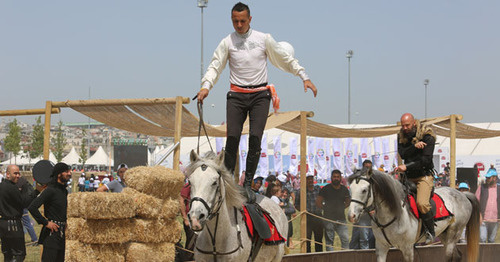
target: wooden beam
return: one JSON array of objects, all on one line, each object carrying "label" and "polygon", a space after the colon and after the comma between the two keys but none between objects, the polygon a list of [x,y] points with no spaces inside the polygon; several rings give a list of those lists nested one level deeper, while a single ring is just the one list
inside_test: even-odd
[{"label": "wooden beam", "polygon": [[[451,115],[450,118],[450,186],[451,188],[455,188],[456,173],[456,129],[457,115]],[[457,118],[461,119],[461,116]]]},{"label": "wooden beam", "polygon": [[[300,115],[300,177],[300,212],[302,212],[300,224],[300,232],[301,240],[305,240],[307,237],[307,217],[306,213],[307,194],[306,190],[307,190],[306,184],[307,158],[307,116],[308,112],[304,112],[302,111]],[[301,252],[306,254],[306,241],[301,241]]]},{"label": "wooden beam", "polygon": [[[0,110],[0,116],[10,116],[29,115],[41,115],[45,114],[46,110],[47,109],[40,108],[42,109],[30,109],[10,110]],[[56,114],[60,113],[60,109],[58,108],[52,108],[51,114]]]},{"label": "wooden beam", "polygon": [[[52,102],[52,107],[68,107],[75,106],[81,107],[102,106],[125,105],[141,105],[164,104],[176,104],[179,97],[175,98],[157,98],[135,99],[106,99],[84,100],[70,100],[58,102]],[[190,99],[186,97],[180,97],[181,104],[186,104],[190,103]]]},{"label": "wooden beam", "polygon": [[51,101],[46,101],[45,116],[44,138],[43,155],[43,159],[45,160],[49,160],[50,148],[50,131],[51,121],[52,103]]},{"label": "wooden beam", "polygon": [[[176,103],[175,112],[175,121],[174,140],[174,144],[180,142],[181,138],[182,118],[182,109],[183,99],[180,95],[175,98]],[[175,148],[173,158],[173,169],[175,170],[179,170],[179,165],[181,148],[180,143],[179,144],[179,146]]]}]

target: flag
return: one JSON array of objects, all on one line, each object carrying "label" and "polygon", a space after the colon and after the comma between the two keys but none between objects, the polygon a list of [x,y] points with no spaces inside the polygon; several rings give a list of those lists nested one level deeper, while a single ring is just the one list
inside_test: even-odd
[{"label": "flag", "polygon": [[384,166],[385,171],[391,170],[390,169],[391,162],[390,159],[389,139],[390,138],[386,137],[382,139],[382,148],[383,155],[382,153]]},{"label": "flag", "polygon": [[377,137],[373,138],[373,147],[374,147],[373,151],[374,153],[372,157],[373,157],[373,166],[378,169],[382,163],[381,158],[381,141],[380,137]]},{"label": "flag", "polygon": [[345,153],[344,157],[345,161],[345,169],[344,176],[348,176],[352,174],[353,173],[352,166],[354,164],[353,160],[354,156],[352,141],[352,138],[346,138],[345,141]]},{"label": "flag", "polygon": [[278,173],[278,174],[282,174],[283,170],[282,163],[281,142],[281,136],[276,136],[273,141],[274,145],[274,171]]},{"label": "flag", "polygon": [[396,168],[398,165],[398,138],[396,134],[396,139],[394,141],[394,153],[393,164]]},{"label": "flag", "polygon": [[339,138],[335,138],[331,141],[333,142],[332,146],[333,154],[333,169],[342,170],[342,154],[341,156],[342,148],[342,144],[340,139]]},{"label": "flag", "polygon": [[291,137],[290,140],[290,164],[289,171],[292,175],[297,176],[298,172],[298,167],[299,163],[298,152],[297,138],[295,137]]},{"label": "flag", "polygon": [[246,170],[246,161],[248,150],[248,136],[246,135],[242,135],[240,139],[239,150],[240,151],[239,155],[240,159],[239,164],[240,169],[239,176],[241,176],[242,172]]},{"label": "flag", "polygon": [[268,149],[267,140],[267,133],[264,133],[262,139],[261,144],[261,148],[262,148],[258,166],[259,168],[259,173],[261,177],[267,178],[269,173],[269,165],[267,153],[267,147]]},{"label": "flag", "polygon": [[325,139],[325,151],[326,169],[327,167],[326,173],[328,174],[327,176],[327,180],[329,179],[329,175],[331,174],[331,139]]},{"label": "flag", "polygon": [[368,139],[366,138],[361,138],[360,141],[360,151],[359,153],[360,165],[361,163],[360,167],[365,160],[370,159],[370,152],[369,148]]},{"label": "flag", "polygon": [[315,165],[315,155],[316,149],[315,151],[316,144],[315,142],[316,138],[312,137],[308,139],[308,146],[307,151],[308,156],[307,163],[309,168],[307,174],[310,175],[314,175]]},{"label": "flag", "polygon": [[220,137],[216,137],[216,151],[217,155],[221,152],[224,145],[224,138]]},{"label": "flag", "polygon": [[317,177],[318,179],[327,180],[328,178],[326,156],[325,139],[323,138],[317,138],[316,141],[316,156],[318,165],[317,172]]}]

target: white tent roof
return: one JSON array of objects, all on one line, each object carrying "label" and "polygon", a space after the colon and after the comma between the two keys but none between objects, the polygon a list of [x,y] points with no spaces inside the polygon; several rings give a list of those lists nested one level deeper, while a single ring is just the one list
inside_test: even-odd
[{"label": "white tent roof", "polygon": [[[41,156],[35,158],[30,158],[28,153],[20,153],[15,157],[13,156],[9,159],[0,163],[2,165],[16,164],[17,165],[33,165],[44,158]],[[49,154],[49,160],[53,162],[53,163],[57,163],[57,161],[54,154],[51,151]]]},{"label": "white tent roof", "polygon": [[106,166],[110,165],[113,166],[113,159],[109,160],[109,158],[102,147],[103,146],[99,146],[98,150],[84,163],[87,165],[102,165]]},{"label": "white tent roof", "polygon": [[80,158],[74,147],[72,147],[70,151],[61,161],[69,165],[81,164],[79,161]]}]

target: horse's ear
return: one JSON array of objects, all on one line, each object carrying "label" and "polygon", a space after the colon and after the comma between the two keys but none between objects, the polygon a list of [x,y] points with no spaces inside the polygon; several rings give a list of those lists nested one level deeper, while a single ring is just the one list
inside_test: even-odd
[{"label": "horse's ear", "polygon": [[193,163],[197,161],[198,159],[199,161],[199,155],[193,150],[191,150],[190,155],[190,159],[191,163]]},{"label": "horse's ear", "polygon": [[216,163],[218,166],[222,166],[224,163],[225,152],[223,148],[219,154],[216,159]]}]

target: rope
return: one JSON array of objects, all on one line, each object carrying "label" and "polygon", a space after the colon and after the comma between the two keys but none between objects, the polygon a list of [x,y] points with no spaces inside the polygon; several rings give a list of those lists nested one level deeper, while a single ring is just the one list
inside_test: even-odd
[{"label": "rope", "polygon": [[195,253],[192,251],[179,246],[175,246],[176,248],[190,253],[193,254]]},{"label": "rope", "polygon": [[292,218],[289,222],[294,220],[304,213],[315,217],[325,221],[333,223],[342,225],[355,227],[362,228],[373,228],[370,226],[366,226],[356,225],[348,223],[341,222],[328,219],[309,212],[307,211],[301,211],[296,217]]}]

